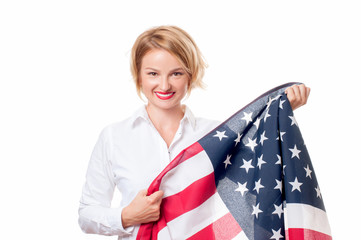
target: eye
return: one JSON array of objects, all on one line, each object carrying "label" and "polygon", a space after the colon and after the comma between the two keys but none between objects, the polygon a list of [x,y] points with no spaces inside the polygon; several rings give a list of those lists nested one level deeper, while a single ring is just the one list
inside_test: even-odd
[{"label": "eye", "polygon": [[151,76],[157,76],[157,73],[155,72],[148,72],[147,74]]},{"label": "eye", "polygon": [[182,76],[184,74],[181,72],[174,72],[173,75],[176,76]]}]

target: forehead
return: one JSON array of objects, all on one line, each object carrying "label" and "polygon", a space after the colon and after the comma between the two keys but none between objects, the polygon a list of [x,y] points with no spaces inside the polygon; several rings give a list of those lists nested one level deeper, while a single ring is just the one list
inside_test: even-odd
[{"label": "forehead", "polygon": [[182,65],[179,61],[174,55],[167,51],[163,49],[152,49],[146,53],[142,59],[142,68],[151,67],[156,67],[160,68],[160,67],[164,68],[171,67],[182,67]]}]

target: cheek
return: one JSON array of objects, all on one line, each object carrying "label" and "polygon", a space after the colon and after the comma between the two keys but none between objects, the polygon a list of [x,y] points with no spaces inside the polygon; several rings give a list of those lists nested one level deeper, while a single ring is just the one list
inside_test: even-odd
[{"label": "cheek", "polygon": [[188,82],[187,80],[184,80],[180,81],[176,81],[176,82],[173,86],[177,89],[183,91],[187,91],[189,86]]},{"label": "cheek", "polygon": [[150,84],[151,86],[151,80],[150,82],[148,78],[147,80],[147,76],[141,76],[139,80],[139,84],[142,89],[146,89],[149,88]]},{"label": "cheek", "polygon": [[184,77],[184,78],[178,80],[180,81],[177,81],[178,85],[179,90],[180,89],[184,89],[186,90],[188,89],[190,85],[190,81],[188,77]]}]

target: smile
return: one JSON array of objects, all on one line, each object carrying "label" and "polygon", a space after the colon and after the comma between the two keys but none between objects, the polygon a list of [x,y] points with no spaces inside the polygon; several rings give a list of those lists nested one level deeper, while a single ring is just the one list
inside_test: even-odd
[{"label": "smile", "polygon": [[175,93],[176,92],[155,92],[156,96],[160,99],[163,100],[167,100],[173,97]]}]

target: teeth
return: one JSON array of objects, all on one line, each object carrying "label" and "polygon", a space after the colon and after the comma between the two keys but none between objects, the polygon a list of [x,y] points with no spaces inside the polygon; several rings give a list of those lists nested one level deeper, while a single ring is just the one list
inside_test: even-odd
[{"label": "teeth", "polygon": [[167,97],[172,95],[173,93],[174,92],[164,94],[162,93],[156,92],[156,94],[163,97]]}]

